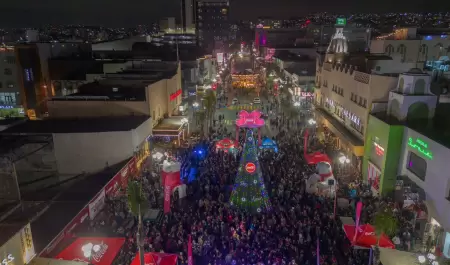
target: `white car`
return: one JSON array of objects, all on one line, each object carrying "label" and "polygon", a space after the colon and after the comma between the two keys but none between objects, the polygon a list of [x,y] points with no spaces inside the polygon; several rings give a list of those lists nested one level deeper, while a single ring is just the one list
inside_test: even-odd
[{"label": "white car", "polygon": [[232,100],[232,104],[235,105],[239,103],[239,102],[237,98],[233,98]]},{"label": "white car", "polygon": [[253,103],[256,104],[261,104],[261,102],[260,98],[256,97],[258,98],[254,98]]}]

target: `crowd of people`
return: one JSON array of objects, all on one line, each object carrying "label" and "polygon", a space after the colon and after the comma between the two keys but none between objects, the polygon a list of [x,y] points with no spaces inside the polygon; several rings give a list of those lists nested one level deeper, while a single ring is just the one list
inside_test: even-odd
[{"label": "crowd of people", "polygon": [[[194,155],[192,147],[170,154],[185,165],[188,160],[196,160],[187,164],[198,167],[198,173],[195,179],[187,184],[187,196],[181,199],[174,195],[171,201],[171,212],[159,219],[145,222],[143,246],[146,252],[177,253],[179,264],[188,265],[188,236],[192,236],[194,264],[234,264],[303,264],[312,265],[317,263],[331,265],[340,264],[359,265],[368,263],[368,251],[353,251],[344,233],[339,220],[333,214],[334,203],[332,198],[306,192],[305,181],[314,171],[303,159],[303,131],[309,118],[306,114],[293,122],[280,111],[278,102],[272,102],[262,107],[266,112],[274,133],[271,137],[277,142],[279,152],[262,152],[259,158],[264,180],[272,206],[270,212],[253,215],[233,207],[228,203],[239,165],[240,154],[217,151],[213,142],[208,137],[198,144],[203,146],[207,155],[200,159]],[[115,261],[117,265],[128,265],[136,255],[138,248],[136,237],[137,229],[137,218],[128,211],[127,197],[110,198],[103,212],[91,224],[90,231],[128,238],[125,245]],[[163,192],[159,171],[148,172],[143,176],[144,192],[152,208],[162,208],[163,200]],[[370,222],[374,213],[381,203],[391,203],[369,197],[363,198],[365,206],[362,216],[362,222]],[[210,138],[231,136],[222,122],[223,118],[218,116],[215,128],[210,129]],[[351,201],[349,207],[339,209],[338,214],[350,216],[354,213]],[[402,237],[401,245],[408,246],[408,237]],[[408,225],[403,236],[413,232]],[[313,144],[320,145],[319,141],[312,140]]]}]

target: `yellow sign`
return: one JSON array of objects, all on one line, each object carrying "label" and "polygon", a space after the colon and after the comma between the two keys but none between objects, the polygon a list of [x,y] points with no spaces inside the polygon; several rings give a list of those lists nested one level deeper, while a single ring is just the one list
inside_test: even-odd
[{"label": "yellow sign", "polygon": [[20,238],[22,247],[22,252],[24,264],[25,264],[29,263],[36,253],[35,252],[30,226],[30,224],[28,224],[21,230],[20,234]]}]

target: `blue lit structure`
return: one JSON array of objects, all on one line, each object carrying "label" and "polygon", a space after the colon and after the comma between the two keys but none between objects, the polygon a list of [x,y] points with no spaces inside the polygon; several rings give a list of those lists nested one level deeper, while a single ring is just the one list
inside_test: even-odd
[{"label": "blue lit structure", "polygon": [[268,137],[264,137],[262,141],[262,143],[260,147],[259,147],[261,150],[266,149],[272,150],[276,153],[278,153],[278,147],[275,141]]}]

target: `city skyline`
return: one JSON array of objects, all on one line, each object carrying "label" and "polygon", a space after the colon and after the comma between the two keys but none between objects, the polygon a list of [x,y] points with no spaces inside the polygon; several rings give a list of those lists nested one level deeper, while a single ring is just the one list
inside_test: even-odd
[{"label": "city skyline", "polygon": [[[104,0],[98,0],[93,3],[86,0],[81,0],[74,3],[67,3],[54,0],[49,0],[44,3],[37,3],[30,0],[20,0],[3,4],[0,13],[0,27],[14,27],[39,26],[45,24],[85,24],[110,26],[148,24],[158,21],[161,17],[180,17],[180,4],[178,0],[172,0],[153,2],[138,0],[128,1],[126,5]],[[373,13],[382,12],[437,12],[441,10],[450,10],[450,3],[440,3],[436,1],[431,3],[413,2],[404,0],[393,3],[381,2],[363,2],[355,0],[350,0],[338,2],[329,0],[318,2],[309,1],[279,0],[275,6],[271,0],[231,0],[230,15],[232,20],[252,20],[263,15],[281,19],[305,15],[309,13],[322,11],[345,14],[351,12]],[[250,15],[248,10],[253,10]]]}]

